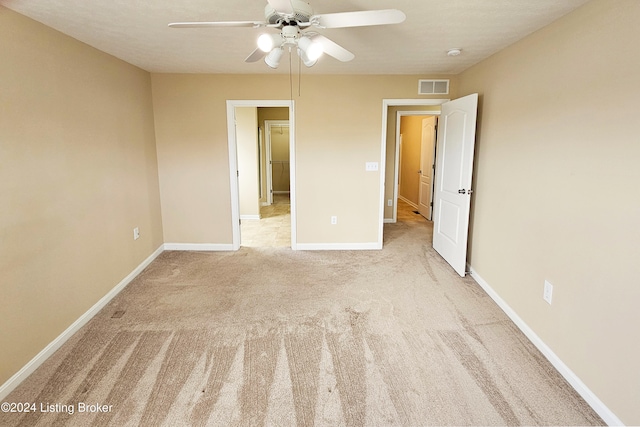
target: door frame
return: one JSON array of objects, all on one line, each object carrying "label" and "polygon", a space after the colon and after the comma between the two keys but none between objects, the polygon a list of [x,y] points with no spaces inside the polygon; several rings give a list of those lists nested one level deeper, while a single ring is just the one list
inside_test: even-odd
[{"label": "door frame", "polygon": [[[388,111],[389,107],[395,107],[430,106],[440,105],[451,100],[449,99],[383,99],[382,104],[381,158],[380,189],[380,204],[378,238],[378,245],[381,249],[383,245],[384,224],[385,222],[384,216],[385,204],[385,187],[387,171],[387,164],[386,160],[387,154],[387,147]],[[395,178],[397,181],[397,166],[394,161],[394,170]],[[393,202],[397,213],[397,197]],[[394,197],[398,194],[395,192]],[[396,181],[393,185],[397,185]]]},{"label": "door frame", "polygon": [[289,120],[265,120],[265,158],[266,188],[267,194],[266,201],[267,205],[271,205],[273,202],[272,164],[271,139],[271,127],[276,126],[286,126],[289,130],[289,134],[291,139],[291,130],[289,124]]},{"label": "door frame", "polygon": [[290,191],[291,213],[291,246],[292,250],[296,250],[297,243],[296,224],[295,158],[295,109],[293,100],[226,100],[229,165],[230,181],[231,215],[232,237],[232,250],[239,250],[241,246],[240,214],[239,201],[238,170],[238,162],[235,117],[235,111],[236,107],[289,107],[289,126],[290,132],[289,145],[290,151],[289,155],[290,159]]}]

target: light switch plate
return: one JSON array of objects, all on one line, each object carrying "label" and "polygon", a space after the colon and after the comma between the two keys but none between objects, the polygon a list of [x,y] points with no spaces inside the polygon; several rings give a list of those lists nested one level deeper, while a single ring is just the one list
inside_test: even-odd
[{"label": "light switch plate", "polygon": [[366,162],[366,171],[378,171],[378,162]]}]

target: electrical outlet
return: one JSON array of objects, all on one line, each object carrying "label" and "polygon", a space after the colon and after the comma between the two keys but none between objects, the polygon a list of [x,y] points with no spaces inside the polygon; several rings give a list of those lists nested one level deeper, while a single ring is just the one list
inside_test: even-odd
[{"label": "electrical outlet", "polygon": [[139,228],[137,227],[136,226],[133,230],[133,236],[134,240],[135,240],[139,239],[140,235]]},{"label": "electrical outlet", "polygon": [[392,199],[388,199],[387,206],[389,206],[389,207],[393,206],[393,201]]},{"label": "electrical outlet", "polygon": [[332,225],[336,225],[337,223],[337,216],[331,216],[331,223]]},{"label": "electrical outlet", "polygon": [[553,287],[553,285],[549,282],[546,279],[544,283],[543,299],[550,304],[552,303]]}]

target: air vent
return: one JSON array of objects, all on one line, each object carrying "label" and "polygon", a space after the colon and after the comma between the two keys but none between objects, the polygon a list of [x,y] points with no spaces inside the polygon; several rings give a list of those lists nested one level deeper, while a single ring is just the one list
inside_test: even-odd
[{"label": "air vent", "polygon": [[418,95],[444,95],[449,93],[449,80],[419,80]]}]

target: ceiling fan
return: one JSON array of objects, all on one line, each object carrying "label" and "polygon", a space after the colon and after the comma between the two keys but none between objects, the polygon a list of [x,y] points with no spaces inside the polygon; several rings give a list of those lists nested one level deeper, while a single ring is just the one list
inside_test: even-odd
[{"label": "ceiling fan", "polygon": [[265,21],[232,21],[210,22],[175,22],[167,25],[172,28],[233,27],[250,27],[255,28],[266,27],[281,30],[278,34],[263,33],[258,39],[258,47],[246,58],[245,62],[256,62],[264,57],[265,63],[272,68],[277,68],[281,58],[286,48],[290,51],[295,47],[303,63],[308,67],[313,66],[321,55],[325,53],[344,63],[353,59],[355,55],[346,49],[322,35],[314,31],[309,31],[310,26],[321,29],[328,28],[340,28],[394,24],[403,22],[407,17],[402,11],[394,9],[321,14],[314,14],[311,6],[302,0],[267,0],[268,4],[265,8]]}]

